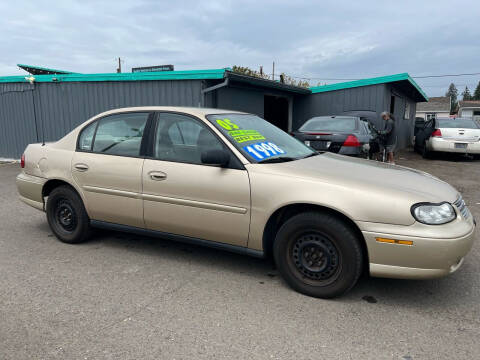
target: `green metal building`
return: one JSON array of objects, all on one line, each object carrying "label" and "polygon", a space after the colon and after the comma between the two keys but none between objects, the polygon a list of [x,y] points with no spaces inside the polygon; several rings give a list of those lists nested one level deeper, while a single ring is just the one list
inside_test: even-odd
[{"label": "green metal building", "polygon": [[19,64],[29,75],[0,77],[0,158],[19,158],[27,144],[44,141],[55,141],[92,116],[109,109],[132,106],[153,106],[158,105],[204,107],[209,107],[244,111],[257,114],[288,132],[296,129],[312,116],[327,115],[337,115],[355,110],[368,110],[378,114],[385,110],[393,110],[398,122],[400,146],[406,146],[413,135],[413,125],[416,102],[429,100],[408,74],[403,74],[323,86],[310,89],[288,85],[279,82],[239,74],[226,69],[96,74],[83,74],[66,71]]}]

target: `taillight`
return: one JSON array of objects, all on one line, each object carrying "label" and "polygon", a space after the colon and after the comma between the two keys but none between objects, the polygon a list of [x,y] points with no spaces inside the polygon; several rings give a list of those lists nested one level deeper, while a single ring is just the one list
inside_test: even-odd
[{"label": "taillight", "polygon": [[21,159],[21,163],[20,161],[21,168],[24,168],[25,166],[25,154],[22,154]]},{"label": "taillight", "polygon": [[345,141],[344,140],[343,146],[353,147],[357,147],[361,146],[360,142],[359,142],[357,137],[354,135],[349,135]]},{"label": "taillight", "polygon": [[442,134],[440,129],[435,129],[431,136],[434,137],[442,137]]}]

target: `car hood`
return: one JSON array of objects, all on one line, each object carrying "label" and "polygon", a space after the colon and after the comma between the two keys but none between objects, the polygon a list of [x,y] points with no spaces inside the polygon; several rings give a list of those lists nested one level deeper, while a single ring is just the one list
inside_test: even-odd
[{"label": "car hood", "polygon": [[455,201],[459,192],[447,183],[425,172],[405,167],[368,160],[349,157],[331,153],[323,153],[316,156],[289,162],[275,164],[255,164],[255,171],[263,172],[296,178],[300,178],[321,183],[335,184],[336,187],[346,188],[353,193],[383,193],[385,197],[392,196],[400,196],[408,198],[413,202],[439,202],[446,201],[451,202]]}]

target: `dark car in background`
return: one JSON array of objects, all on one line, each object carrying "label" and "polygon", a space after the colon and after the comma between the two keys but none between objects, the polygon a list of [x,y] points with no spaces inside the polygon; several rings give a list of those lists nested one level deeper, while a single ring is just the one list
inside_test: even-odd
[{"label": "dark car in background", "polygon": [[309,119],[300,127],[298,131],[292,133],[292,135],[309,146],[318,151],[327,151],[347,155],[367,157],[369,148],[369,142],[372,137],[368,124],[367,118],[359,116],[342,115],[336,116],[320,116]]}]

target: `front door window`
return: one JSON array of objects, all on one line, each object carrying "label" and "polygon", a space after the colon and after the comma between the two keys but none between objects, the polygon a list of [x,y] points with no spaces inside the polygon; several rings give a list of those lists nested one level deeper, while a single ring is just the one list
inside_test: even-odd
[{"label": "front door window", "polygon": [[223,150],[225,147],[215,135],[203,124],[199,121],[191,117],[185,115],[170,113],[161,113],[157,125],[155,141],[154,157],[159,160],[195,164],[202,164],[201,159],[202,152],[215,149]]}]

